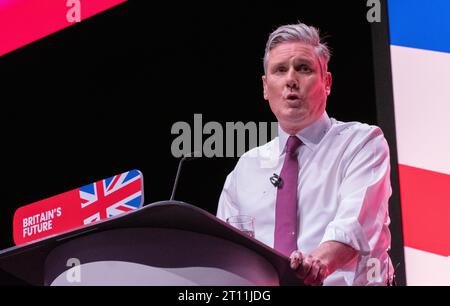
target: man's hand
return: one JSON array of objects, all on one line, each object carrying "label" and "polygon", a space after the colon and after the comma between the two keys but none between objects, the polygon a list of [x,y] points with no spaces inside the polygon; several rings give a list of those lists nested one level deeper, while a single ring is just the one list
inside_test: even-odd
[{"label": "man's hand", "polygon": [[290,257],[290,265],[292,269],[296,271],[298,276],[302,279],[306,285],[322,285],[324,280],[337,269],[341,268],[355,258],[358,253],[355,249],[345,244],[335,241],[326,241],[319,246],[319,247],[309,254],[303,254],[297,250],[292,253]]},{"label": "man's hand", "polygon": [[304,284],[307,285],[317,286],[322,285],[324,280],[330,273],[327,265],[318,258],[315,257],[310,254],[303,255],[300,251],[297,250],[292,253],[290,257],[290,264],[291,268],[297,272],[299,278],[303,279]]}]

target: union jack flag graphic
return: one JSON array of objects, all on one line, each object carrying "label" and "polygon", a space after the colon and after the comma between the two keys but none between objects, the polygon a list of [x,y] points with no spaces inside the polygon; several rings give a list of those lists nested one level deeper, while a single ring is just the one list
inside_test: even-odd
[{"label": "union jack flag graphic", "polygon": [[87,224],[112,217],[127,212],[140,208],[142,205],[142,180],[141,173],[137,170],[132,170],[79,188],[79,192],[81,203],[83,223]]},{"label": "union jack flag graphic", "polygon": [[13,221],[13,232],[14,242],[18,245],[22,244],[53,235],[74,230],[81,227],[94,222],[116,216],[142,207],[143,203],[143,174],[138,170],[132,170],[68,191],[21,207],[16,210]]}]

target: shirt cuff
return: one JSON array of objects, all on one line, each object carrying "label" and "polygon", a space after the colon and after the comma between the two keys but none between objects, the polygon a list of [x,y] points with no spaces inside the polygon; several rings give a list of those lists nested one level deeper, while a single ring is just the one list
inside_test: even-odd
[{"label": "shirt cuff", "polygon": [[348,245],[360,253],[360,255],[367,255],[371,252],[369,244],[365,234],[359,222],[354,222],[345,224],[340,222],[332,221],[327,227],[324,235],[320,243],[321,244],[327,241],[336,241]]}]

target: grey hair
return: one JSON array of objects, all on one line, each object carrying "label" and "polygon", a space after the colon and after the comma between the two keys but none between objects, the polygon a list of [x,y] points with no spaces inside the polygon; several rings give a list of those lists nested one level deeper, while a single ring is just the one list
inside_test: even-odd
[{"label": "grey hair", "polygon": [[326,43],[321,41],[319,29],[312,27],[300,22],[297,24],[291,24],[278,27],[275,31],[271,33],[266,44],[265,52],[263,61],[265,74],[267,73],[268,57],[268,53],[278,45],[287,42],[302,42],[312,46],[313,47],[321,65],[322,75],[327,71],[327,67],[331,56],[331,53]]}]

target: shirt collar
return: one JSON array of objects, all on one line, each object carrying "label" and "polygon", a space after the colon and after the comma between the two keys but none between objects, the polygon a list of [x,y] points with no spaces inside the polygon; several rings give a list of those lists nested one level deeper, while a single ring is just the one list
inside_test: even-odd
[{"label": "shirt collar", "polygon": [[[315,147],[322,139],[328,131],[331,126],[331,122],[326,112],[324,112],[317,120],[307,127],[303,129],[295,135],[312,151]],[[279,148],[280,155],[284,153],[285,148],[287,140],[290,135],[283,130],[278,123]]]}]

